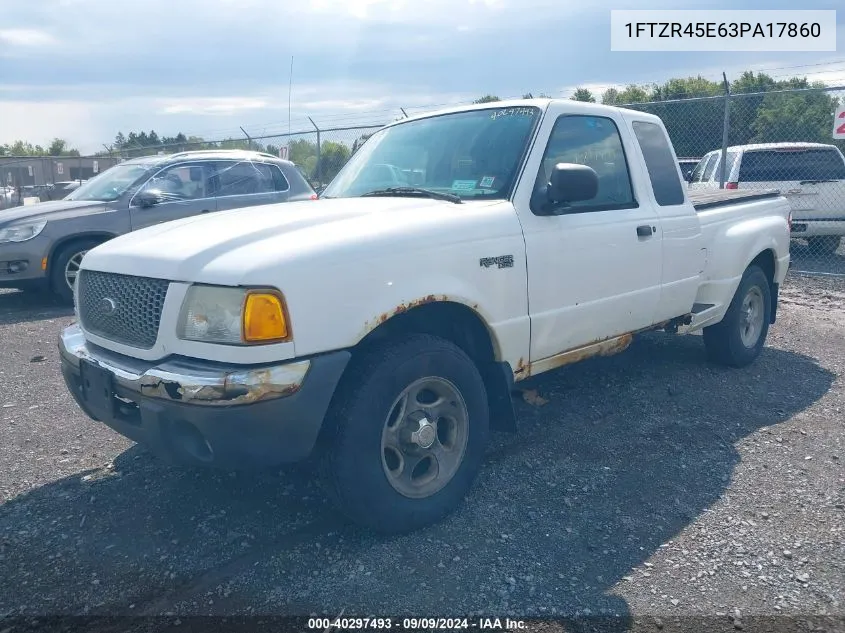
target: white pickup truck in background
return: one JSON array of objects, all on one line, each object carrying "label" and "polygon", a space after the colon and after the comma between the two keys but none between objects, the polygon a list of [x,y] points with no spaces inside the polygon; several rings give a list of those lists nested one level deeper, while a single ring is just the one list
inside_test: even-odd
[{"label": "white pickup truck in background", "polygon": [[512,383],[585,358],[623,351],[637,333],[649,330],[700,331],[711,361],[741,367],[758,357],[776,313],[778,289],[789,267],[789,203],[772,192],[708,191],[689,196],[662,121],[645,113],[567,100],[539,99],[462,107],[402,120],[377,131],[353,156],[317,202],[281,204],[276,213],[248,208],[170,222],[119,237],[87,252],[76,287],[77,322],[63,331],[59,343],[66,384],[84,412],[171,461],[236,468],[319,458],[327,490],[342,511],[358,522],[388,533],[429,525],[458,506],[479,471],[489,430],[515,430]]},{"label": "white pickup truck in background", "polygon": [[[793,213],[792,238],[806,238],[812,255],[830,255],[839,249],[841,238],[845,233],[845,158],[837,146],[815,143],[769,143],[727,147],[725,189],[748,190],[778,190],[788,199]],[[705,155],[691,173],[689,186],[691,190],[706,189],[719,189],[721,181],[721,150],[714,150]]]}]

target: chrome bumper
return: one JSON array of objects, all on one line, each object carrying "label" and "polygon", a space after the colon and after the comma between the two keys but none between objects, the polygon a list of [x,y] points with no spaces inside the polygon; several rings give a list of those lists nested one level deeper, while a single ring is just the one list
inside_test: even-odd
[{"label": "chrome bumper", "polygon": [[78,324],[73,324],[62,331],[59,340],[59,349],[63,361],[78,369],[82,361],[89,361],[112,374],[115,385],[131,393],[176,402],[213,406],[229,406],[281,398],[296,393],[302,385],[311,365],[309,360],[294,361],[278,365],[245,368],[187,359],[171,359],[155,364],[128,357],[88,344]]}]

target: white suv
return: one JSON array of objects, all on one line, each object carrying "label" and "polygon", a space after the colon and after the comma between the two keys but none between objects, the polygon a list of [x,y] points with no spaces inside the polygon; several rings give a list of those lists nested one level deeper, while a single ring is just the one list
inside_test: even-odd
[{"label": "white suv", "polygon": [[[836,146],[816,143],[769,143],[728,147],[725,184],[728,189],[751,188],[778,189],[790,201],[793,213],[792,238],[807,238],[810,248],[817,254],[830,254],[838,249],[841,236],[845,235],[845,158]],[[721,150],[714,150],[705,155],[691,173],[689,188],[719,188],[721,168]]]}]

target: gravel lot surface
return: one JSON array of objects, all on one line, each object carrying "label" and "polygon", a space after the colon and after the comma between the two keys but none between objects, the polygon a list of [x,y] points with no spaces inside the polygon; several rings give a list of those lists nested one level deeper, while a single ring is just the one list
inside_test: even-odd
[{"label": "gravel lot surface", "polygon": [[168,467],[79,411],[61,381],[55,341],[71,314],[44,299],[13,292],[0,293],[0,464],[0,615],[73,614],[329,614],[447,616],[471,614],[530,617],[618,614],[657,617],[668,626],[677,616],[716,615],[730,626],[754,615],[845,615],[845,394],[844,387],[845,279],[793,277],[783,290],[781,311],[760,361],[743,371],[706,365],[699,336],[644,335],[623,355],[565,368],[531,381],[541,398],[518,399],[519,433],[497,435],[477,484],[461,510],[441,524],[406,537],[374,537],[336,518],[302,469],[262,475],[217,473]]}]

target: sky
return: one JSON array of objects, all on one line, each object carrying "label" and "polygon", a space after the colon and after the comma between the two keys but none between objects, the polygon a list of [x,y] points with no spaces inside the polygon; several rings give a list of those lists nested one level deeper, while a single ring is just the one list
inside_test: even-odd
[{"label": "sky", "polygon": [[[539,0],[0,0],[0,144],[21,139],[44,145],[59,136],[84,153],[102,150],[120,132],[155,130],[160,136],[181,133],[213,139],[242,136],[241,126],[253,137],[288,131],[310,130],[310,116],[321,128],[392,121],[405,109],[409,114],[465,102],[489,93],[505,98],[530,92],[565,97],[580,85],[601,93],[606,87],[663,81],[674,76],[736,77],[744,70],[762,70],[780,78],[798,74],[833,85],[845,85],[845,9],[838,12],[838,51],[826,53],[631,53],[610,51],[610,9],[700,8],[700,4],[679,0],[666,2]],[[792,0],[706,2],[709,9],[793,9]],[[837,9],[838,0],[814,3],[810,9]]]}]

